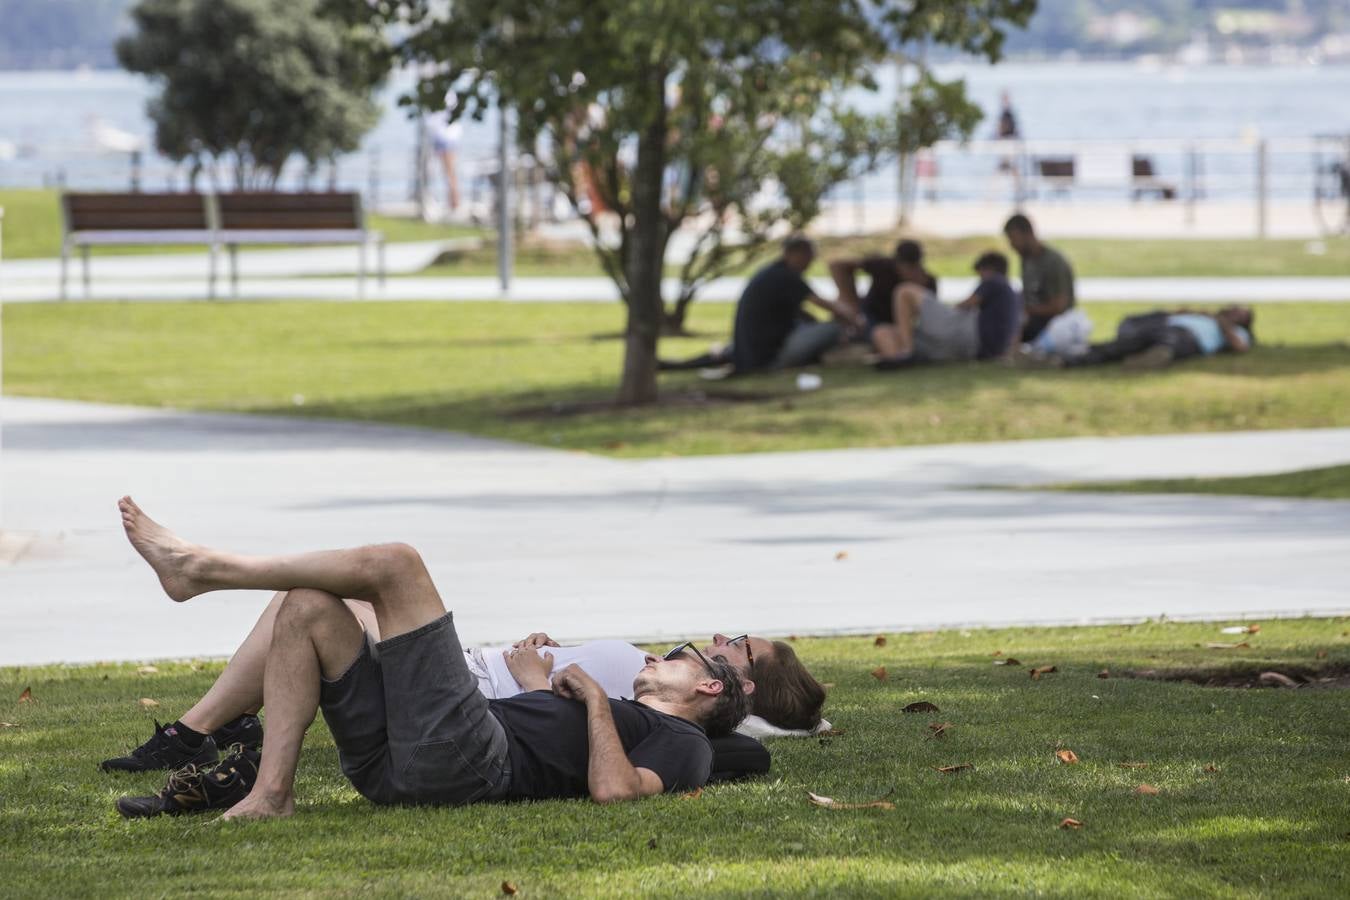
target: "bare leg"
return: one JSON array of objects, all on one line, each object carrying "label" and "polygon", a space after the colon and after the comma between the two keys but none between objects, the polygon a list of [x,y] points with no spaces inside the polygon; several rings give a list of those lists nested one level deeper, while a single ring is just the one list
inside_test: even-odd
[{"label": "bare leg", "polygon": [[[223,671],[203,697],[181,717],[180,721],[189,728],[202,733],[210,733],[244,714],[256,714],[262,706],[264,697],[264,675],[267,657],[272,642],[275,618],[286,594],[278,592],[265,609],[248,636],[233,655]],[[376,618],[369,604],[346,600],[346,605],[364,628],[378,639],[379,635]]]},{"label": "bare leg", "polygon": [[410,631],[443,615],[446,610],[416,550],[403,543],[283,556],[255,557],[236,555],[190,544],[149,518],[128,496],[118,502],[129,541],[155,571],[169,596],[179,602],[209,591],[231,589],[286,591],[305,587],[368,602],[374,607],[381,635],[385,639]]},{"label": "bare leg", "polygon": [[920,289],[910,284],[903,284],[896,289],[893,296],[893,312],[894,324],[889,326],[879,326],[873,330],[873,342],[879,353],[886,357],[903,357],[913,352],[913,334],[923,296]]},{"label": "bare leg", "polygon": [[245,799],[225,813],[224,819],[286,817],[294,813],[294,781],[303,739],[318,710],[322,678],[337,679],[355,660],[365,639],[362,628],[337,596],[316,590],[297,589],[288,593],[276,616],[266,668],[265,685],[268,713],[268,736],[255,785]]}]

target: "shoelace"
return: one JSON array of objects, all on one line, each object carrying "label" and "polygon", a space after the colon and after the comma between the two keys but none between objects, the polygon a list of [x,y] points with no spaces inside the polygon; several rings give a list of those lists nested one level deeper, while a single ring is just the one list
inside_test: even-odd
[{"label": "shoelace", "polygon": [[162,741],[166,727],[155,720],[155,735],[148,741],[132,750],[131,755],[133,758],[142,759],[150,755],[152,752]]},{"label": "shoelace", "polygon": [[194,786],[194,780],[198,781],[207,773],[195,764],[191,764],[172,772],[169,776],[163,795],[175,794],[189,790]]}]

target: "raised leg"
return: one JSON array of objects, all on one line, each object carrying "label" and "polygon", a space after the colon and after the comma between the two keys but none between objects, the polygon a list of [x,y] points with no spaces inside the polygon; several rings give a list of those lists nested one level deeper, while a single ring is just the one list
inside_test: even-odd
[{"label": "raised leg", "polygon": [[873,342],[876,349],[883,357],[898,358],[910,355],[913,351],[913,335],[923,297],[922,290],[911,284],[903,284],[896,288],[893,297],[893,325],[880,325],[873,329]]},{"label": "raised leg", "polygon": [[265,685],[268,713],[268,735],[256,782],[248,796],[225,814],[224,818],[271,818],[289,816],[294,812],[294,779],[305,733],[318,711],[322,679],[337,679],[355,660],[365,639],[362,628],[336,595],[309,589],[298,589],[288,592],[277,613],[266,668]]},{"label": "raised leg", "polygon": [[190,544],[149,518],[128,496],[119,501],[123,525],[132,545],[155,571],[167,594],[177,602],[214,590],[241,589],[284,591],[305,587],[367,602],[374,607],[381,635],[386,639],[419,627],[443,615],[446,610],[417,551],[403,543],[283,556],[254,557],[231,554]]},{"label": "raised leg", "polygon": [[[193,730],[206,734],[214,731],[244,714],[256,714],[264,703],[264,675],[274,632],[275,620],[286,594],[278,592],[265,609],[255,625],[206,694],[179,719],[182,723]],[[368,604],[350,600],[345,602],[348,609],[364,629],[379,639],[378,625],[372,609]]]}]

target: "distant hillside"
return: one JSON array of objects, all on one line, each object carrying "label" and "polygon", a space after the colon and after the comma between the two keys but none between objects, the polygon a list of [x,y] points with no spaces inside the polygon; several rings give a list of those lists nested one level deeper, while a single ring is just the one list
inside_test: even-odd
[{"label": "distant hillside", "polygon": [[[1027,30],[1009,33],[1006,48],[1009,57],[1056,57],[1071,53],[1086,57],[1123,58],[1144,54],[1181,55],[1186,58],[1243,61],[1281,58],[1280,50],[1315,54],[1327,59],[1350,60],[1350,4],[1345,0],[1042,0]],[[127,22],[126,11],[136,0],[0,0],[0,69],[116,67],[112,44]]]}]

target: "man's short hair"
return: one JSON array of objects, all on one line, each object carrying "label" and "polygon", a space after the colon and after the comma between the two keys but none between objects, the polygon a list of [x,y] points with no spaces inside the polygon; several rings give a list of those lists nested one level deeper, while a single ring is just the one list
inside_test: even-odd
[{"label": "man's short hair", "polygon": [[713,738],[727,736],[743,721],[750,711],[747,695],[744,690],[741,673],[722,656],[712,656],[709,663],[713,676],[722,683],[723,689],[714,699],[714,703],[701,724],[709,737]]},{"label": "man's short hair", "polygon": [[921,244],[917,240],[905,239],[898,242],[895,249],[895,259],[899,262],[917,265],[921,263],[924,257],[924,252]]},{"label": "man's short hair", "polygon": [[1031,222],[1027,216],[1020,213],[1016,213],[1009,218],[1005,224],[1004,229],[1004,233],[1017,232],[1032,235],[1034,234],[1034,229]]},{"label": "man's short hair", "polygon": [[773,641],[774,652],[762,658],[756,658],[751,676],[755,684],[755,691],[750,696],[750,711],[780,728],[813,730],[821,720],[821,712],[826,696],[825,688],[815,679],[797,657],[791,645],[783,641]]},{"label": "man's short hair", "polygon": [[1009,269],[1008,258],[1002,253],[995,251],[989,251],[982,254],[975,262],[973,267],[977,272],[983,269],[991,269],[1002,275],[1007,276]]},{"label": "man's short hair", "polygon": [[806,235],[794,234],[784,240],[782,248],[784,254],[792,254],[804,252],[808,252],[814,255],[815,249],[814,244]]}]

